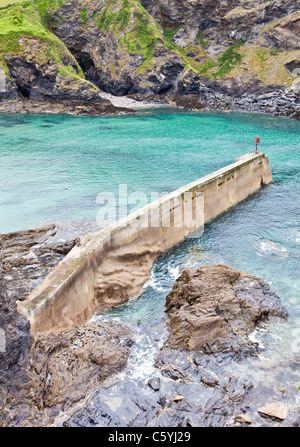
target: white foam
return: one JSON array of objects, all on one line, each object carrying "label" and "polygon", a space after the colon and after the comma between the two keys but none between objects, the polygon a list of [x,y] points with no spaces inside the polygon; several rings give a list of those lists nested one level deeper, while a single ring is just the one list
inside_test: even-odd
[{"label": "white foam", "polygon": [[159,283],[156,278],[152,270],[150,276],[150,277],[148,281],[144,284],[143,289],[148,289],[146,288],[150,287],[155,290],[160,292],[164,290],[164,288],[163,287],[159,285]]},{"label": "white foam", "polygon": [[287,248],[282,246],[281,244],[273,242],[274,241],[265,241],[260,243],[260,251],[266,254],[274,255],[285,258],[288,256],[288,252]]},{"label": "white foam", "polygon": [[169,266],[168,267],[168,271],[170,275],[172,278],[173,279],[177,279],[180,275],[180,266],[173,267]]},{"label": "white foam", "polygon": [[256,328],[248,337],[250,341],[254,343],[258,343],[258,344],[261,349],[265,349],[265,347],[262,343],[257,336],[259,333],[259,332]]}]

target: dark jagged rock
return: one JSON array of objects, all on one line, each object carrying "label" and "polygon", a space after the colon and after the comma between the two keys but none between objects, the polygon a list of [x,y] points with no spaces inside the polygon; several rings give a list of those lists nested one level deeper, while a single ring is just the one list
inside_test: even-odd
[{"label": "dark jagged rock", "polygon": [[[287,313],[280,301],[265,282],[255,277],[223,265],[189,271],[184,271],[165,301],[171,335],[156,357],[156,371],[145,384],[132,379],[128,370],[121,382],[109,383],[98,389],[91,402],[83,409],[77,411],[64,422],[64,426],[89,426],[102,425],[106,426],[163,427],[205,427],[238,426],[250,424],[260,425],[259,413],[251,411],[249,416],[245,409],[253,408],[265,392],[259,387],[255,387],[251,368],[247,369],[246,377],[240,376],[236,369],[236,365],[248,361],[251,355],[256,356],[259,350],[257,344],[250,341],[247,336],[262,322],[265,326],[268,321],[284,321],[287,317]],[[274,425],[273,420],[264,421],[264,425]],[[294,421],[294,413],[289,422]]]},{"label": "dark jagged rock", "polygon": [[263,280],[224,265],[205,267],[195,270],[185,270],[176,282],[172,290],[166,298],[166,308],[168,315],[168,324],[170,328],[170,335],[167,343],[171,348],[192,351],[201,351],[208,354],[219,355],[232,353],[233,356],[242,358],[245,356],[255,354],[255,345],[248,338],[255,328],[267,321],[286,319],[287,313],[279,298]]},{"label": "dark jagged rock", "polygon": [[30,326],[28,320],[18,312],[16,302],[16,296],[8,290],[6,281],[4,277],[1,252],[1,239],[0,241],[0,327],[4,337],[4,349],[0,351],[0,426],[5,425],[7,415],[6,402],[9,402],[8,406],[12,412],[21,403],[25,406],[30,400],[30,383],[26,369],[29,359],[29,350],[31,345]]},{"label": "dark jagged rock", "polygon": [[9,99],[0,101],[0,113],[15,113],[24,114],[55,113],[62,114],[66,113],[76,115],[102,115],[130,113],[134,113],[133,109],[122,107],[116,107],[112,105],[110,101],[103,99],[104,100],[94,102],[75,100],[41,99],[17,99],[11,100]]},{"label": "dark jagged rock", "polygon": [[36,339],[31,354],[31,364],[37,376],[35,377],[34,396],[35,404],[40,408],[53,408],[58,405],[58,412],[67,408],[72,404],[87,397],[88,393],[102,381],[123,369],[126,365],[130,347],[132,343],[130,332],[125,326],[113,323],[100,323],[95,321],[74,328],[74,329],[57,334],[51,334],[40,336]]},{"label": "dark jagged rock", "polygon": [[14,297],[20,301],[24,300],[29,294],[50,272],[66,255],[84,234],[90,232],[97,231],[98,227],[95,223],[80,219],[69,222],[63,222],[29,230],[22,231],[0,235],[3,274],[6,281],[6,286],[8,290]]},{"label": "dark jagged rock", "polygon": [[[187,0],[183,2],[179,0],[161,0],[159,4],[154,0],[141,0],[142,4],[156,20],[166,28],[174,28],[183,27],[175,34],[175,41],[182,41],[188,44],[197,44],[200,30],[203,34],[203,38],[206,42],[205,50],[212,54],[220,53],[231,42],[240,39],[248,43],[255,43],[260,37],[260,33],[267,23],[272,24],[283,17],[288,16],[283,23],[270,27],[269,33],[276,35],[284,49],[292,48],[299,49],[295,28],[299,29],[297,14],[293,17],[292,13],[299,9],[293,0],[288,0],[284,2],[267,0],[260,2],[252,0],[246,2],[237,0],[231,1],[218,0],[214,2],[207,0],[196,2],[192,0]],[[285,34],[286,39],[278,37],[284,34],[283,28],[290,30],[290,34]],[[274,41],[270,42],[274,48],[278,47],[274,36]],[[262,36],[261,40],[268,39],[269,34]],[[288,42],[288,36],[292,39]],[[193,34],[193,30],[198,31]]]},{"label": "dark jagged rock", "polygon": [[0,361],[0,426],[42,426],[51,424],[62,408],[66,409],[75,403],[86,398],[96,385],[123,369],[126,364],[132,342],[132,335],[128,327],[115,323],[102,323],[95,321],[58,334],[47,334],[32,340],[29,321],[17,310],[17,301],[25,299],[28,295],[71,249],[76,243],[80,243],[80,237],[88,232],[95,231],[98,227],[92,222],[78,220],[0,236],[0,320],[1,338]]}]

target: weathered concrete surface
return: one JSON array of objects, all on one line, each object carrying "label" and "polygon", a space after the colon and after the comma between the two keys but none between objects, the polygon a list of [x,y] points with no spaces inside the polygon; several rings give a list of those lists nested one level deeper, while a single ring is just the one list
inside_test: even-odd
[{"label": "weathered concrete surface", "polygon": [[[87,320],[97,311],[104,311],[137,295],[150,274],[153,263],[158,256],[178,243],[202,225],[248,197],[263,186],[272,182],[272,175],[268,158],[263,153],[255,156],[247,155],[232,164],[183,187],[160,199],[112,225],[82,238],[81,245],[73,248],[57,267],[29,296],[18,308],[30,319],[32,335],[55,330],[62,330]],[[192,212],[186,214],[181,227],[176,224],[176,215],[183,210],[187,192],[191,194]],[[165,215],[160,210],[168,210],[169,205],[168,217],[170,222],[165,222]],[[152,216],[159,217],[155,225],[150,225]],[[195,212],[200,209],[200,215],[195,220]]]}]

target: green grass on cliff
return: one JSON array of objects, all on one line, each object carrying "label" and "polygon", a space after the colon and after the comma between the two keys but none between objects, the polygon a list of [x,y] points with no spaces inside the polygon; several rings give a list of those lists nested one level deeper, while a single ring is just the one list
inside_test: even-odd
[{"label": "green grass on cliff", "polygon": [[[65,76],[78,77],[83,77],[82,71],[75,60],[62,41],[47,29],[46,25],[50,9],[62,4],[65,0],[38,0],[34,1],[28,1],[21,4],[13,5],[8,8],[0,10],[0,66],[8,73],[4,57],[8,54],[21,54],[24,50],[23,45],[24,39],[35,39],[43,43],[43,50],[39,54],[35,54],[35,57],[40,58],[40,63],[45,63],[50,60],[54,60],[58,67],[60,73]],[[65,66],[61,59],[62,55],[66,53],[74,62],[74,66],[78,66],[77,73],[72,66]]]},{"label": "green grass on cliff", "polygon": [[0,0],[0,8],[3,8],[8,6],[11,5],[18,3],[21,3],[22,0]]},{"label": "green grass on cliff", "polygon": [[95,14],[94,17],[95,22],[99,28],[103,31],[108,30],[112,33],[116,33],[121,32],[126,30],[129,25],[132,9],[135,3],[131,0],[123,0],[120,2],[117,0],[106,0],[106,6],[100,15]]},{"label": "green grass on cliff", "polygon": [[45,41],[54,43],[60,47],[64,47],[64,45],[59,38],[49,31],[44,24],[44,20],[49,13],[46,5],[55,5],[62,4],[64,0],[55,0],[50,2],[50,0],[37,0],[33,2],[31,1],[24,2],[20,4],[12,6],[6,9],[0,10],[0,53],[16,53],[19,49],[19,45],[18,41],[20,37],[34,37]]},{"label": "green grass on cliff", "polygon": [[291,52],[276,50],[271,50],[254,45],[245,45],[238,50],[242,56],[242,63],[238,64],[231,72],[231,76],[244,76],[247,81],[248,76],[253,76],[254,73],[260,81],[267,85],[285,85],[290,86],[295,81],[295,77],[285,68],[286,64],[300,57],[300,50],[290,51]]},{"label": "green grass on cliff", "polygon": [[138,69],[138,73],[141,73],[151,66],[154,52],[157,42],[162,39],[162,35],[159,26],[152,17],[142,6],[139,0],[106,0],[106,5],[101,14],[94,14],[93,19],[101,31],[110,33],[119,37],[120,49],[124,49],[128,54],[142,54],[145,59]]}]

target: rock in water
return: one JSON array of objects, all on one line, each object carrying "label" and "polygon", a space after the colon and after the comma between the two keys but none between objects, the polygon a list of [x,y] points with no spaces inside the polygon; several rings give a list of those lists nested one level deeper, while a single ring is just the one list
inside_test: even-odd
[{"label": "rock in water", "polygon": [[158,378],[152,378],[148,381],[148,385],[155,391],[159,391],[160,389],[160,379]]},{"label": "rock in water", "polygon": [[263,322],[270,320],[287,318],[287,312],[277,296],[263,280],[224,265],[217,265],[191,270],[185,270],[177,280],[173,288],[166,298],[166,308],[168,315],[168,324],[170,328],[170,333],[168,344],[171,348],[191,351],[198,350],[208,354],[222,353],[227,355],[231,353],[242,357],[255,354],[257,345],[248,339],[252,331]]},{"label": "rock in water", "polygon": [[262,407],[258,409],[258,413],[265,417],[268,417],[275,420],[285,420],[288,414],[288,407],[286,404],[278,402],[271,402],[266,404]]}]

